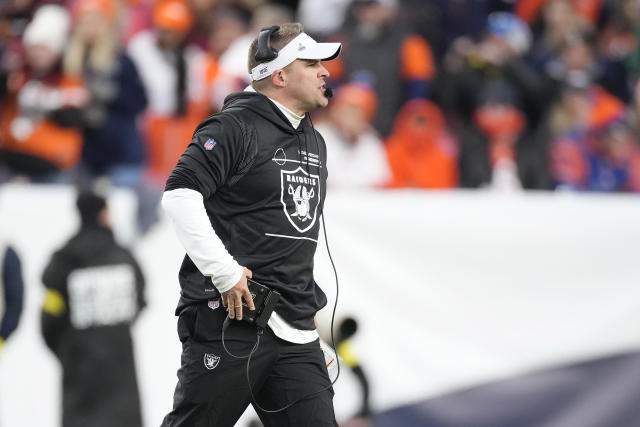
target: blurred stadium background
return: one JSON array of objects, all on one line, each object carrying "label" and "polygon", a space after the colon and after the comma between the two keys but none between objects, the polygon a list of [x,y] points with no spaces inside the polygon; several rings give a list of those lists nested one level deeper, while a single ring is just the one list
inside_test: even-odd
[{"label": "blurred stadium background", "polygon": [[[184,253],[158,204],[165,180],[199,121],[220,109],[226,94],[247,86],[246,45],[261,27],[298,19],[315,39],[345,43],[339,60],[326,63],[335,95],[327,109],[312,115],[328,146],[330,174],[326,211],[329,242],[341,281],[336,320],[344,369],[335,387],[335,406],[340,426],[527,427],[640,427],[640,276],[639,271],[640,209],[640,0],[0,0],[0,243],[12,245],[22,260],[25,288],[24,308],[18,327],[0,349],[0,427],[60,426],[60,365],[41,339],[39,316],[43,298],[42,272],[49,258],[79,226],[74,206],[77,188],[99,188],[108,193],[116,238],[134,252],[145,273],[147,306],[132,330],[145,426],[157,426],[171,406],[180,354],[174,311],[178,296],[177,272]],[[326,247],[319,240],[315,278],[332,300],[319,315],[321,335],[329,342],[331,310],[336,290]],[[238,425],[251,426],[256,415],[249,409]]]}]

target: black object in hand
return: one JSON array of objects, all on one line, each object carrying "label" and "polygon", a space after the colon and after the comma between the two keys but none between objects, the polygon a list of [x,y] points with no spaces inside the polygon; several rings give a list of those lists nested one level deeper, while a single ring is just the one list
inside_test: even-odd
[{"label": "black object in hand", "polygon": [[250,278],[247,278],[248,287],[252,297],[255,308],[255,311],[250,310],[246,301],[243,301],[242,306],[242,321],[257,325],[258,327],[265,328],[270,317],[281,295],[276,291],[272,290],[256,281]]}]

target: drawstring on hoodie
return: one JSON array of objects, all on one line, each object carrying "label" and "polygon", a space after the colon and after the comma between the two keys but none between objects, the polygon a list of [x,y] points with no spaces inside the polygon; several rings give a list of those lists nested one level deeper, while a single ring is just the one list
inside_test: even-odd
[{"label": "drawstring on hoodie", "polygon": [[[300,163],[301,164],[303,163],[302,158],[302,146],[299,134],[299,133],[296,129],[296,132],[295,132],[298,144],[298,160]],[[309,173],[308,160],[308,152],[307,155],[307,173]]]},{"label": "drawstring on hoodie", "polygon": [[[307,174],[310,174],[310,169],[309,160],[310,154],[308,150],[307,141],[305,140],[307,140],[306,136],[303,130],[302,134],[304,135],[304,144],[305,160]],[[299,133],[296,129],[296,135],[298,142],[298,146],[299,160],[301,164],[303,163],[302,158],[302,146],[300,136],[300,132]]]}]

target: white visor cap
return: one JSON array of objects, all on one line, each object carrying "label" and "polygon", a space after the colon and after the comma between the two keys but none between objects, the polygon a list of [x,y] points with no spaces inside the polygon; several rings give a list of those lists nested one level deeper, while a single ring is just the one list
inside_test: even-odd
[{"label": "white visor cap", "polygon": [[336,58],[339,54],[342,46],[341,43],[319,43],[305,33],[301,33],[281,49],[276,58],[268,62],[262,63],[253,68],[250,73],[252,81],[260,80],[269,76],[275,71],[285,67],[297,59],[320,60],[330,60]]}]

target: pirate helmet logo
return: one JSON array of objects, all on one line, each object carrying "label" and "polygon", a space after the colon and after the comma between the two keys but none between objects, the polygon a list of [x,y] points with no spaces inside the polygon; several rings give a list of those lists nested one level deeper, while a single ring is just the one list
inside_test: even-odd
[{"label": "pirate helmet logo", "polygon": [[208,370],[212,370],[218,366],[220,359],[220,357],[213,354],[205,353],[204,356],[204,365]]},{"label": "pirate helmet logo", "polygon": [[315,223],[317,210],[319,202],[319,176],[310,174],[299,166],[296,170],[290,171],[281,170],[281,201],[287,218],[292,225],[300,232],[304,232],[312,228]]}]

